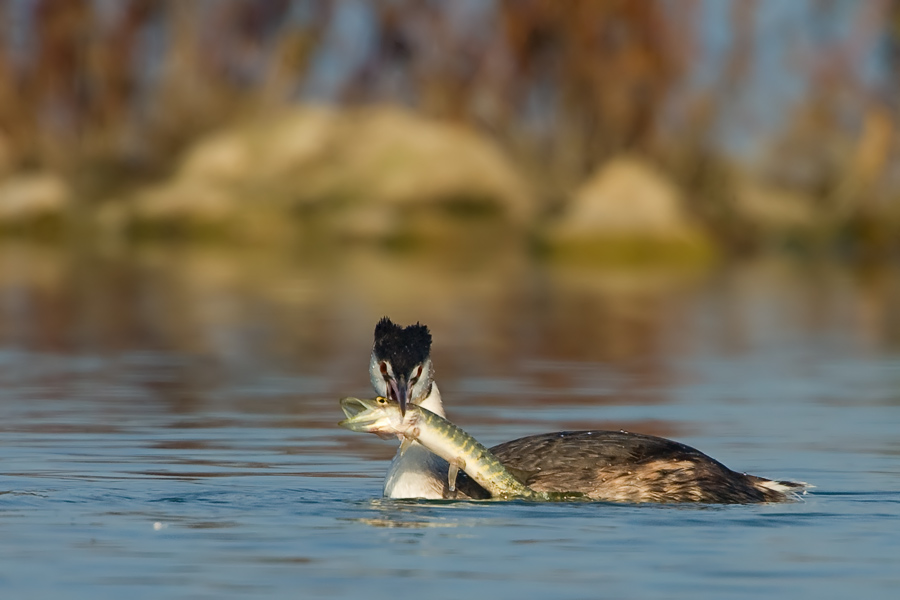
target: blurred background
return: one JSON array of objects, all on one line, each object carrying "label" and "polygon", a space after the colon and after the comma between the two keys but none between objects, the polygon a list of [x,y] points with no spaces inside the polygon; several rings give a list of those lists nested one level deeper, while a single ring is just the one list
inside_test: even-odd
[{"label": "blurred background", "polygon": [[[867,345],[898,343],[896,261],[900,244],[900,163],[896,138],[900,93],[900,1],[690,1],[420,0],[324,1],[7,0],[0,2],[0,342],[10,347],[69,352],[118,352],[136,347],[211,357],[230,374],[253,366],[333,373],[337,389],[364,389],[371,328],[380,316],[431,325],[444,368],[453,373],[513,370],[516,357],[648,365],[712,334],[711,348],[742,348],[768,330],[778,339],[785,321],[814,333],[835,326]],[[709,304],[721,312],[722,327],[688,317]]]},{"label": "blurred background", "polygon": [[900,179],[896,131],[900,93],[900,5],[892,0],[820,0],[736,2],[579,0],[563,4],[549,0],[204,1],[185,3],[158,0],[5,0],[0,3],[0,222],[3,231],[109,237],[175,233],[293,239],[314,220],[316,232],[375,241],[439,237],[452,219],[497,217],[492,234],[513,229],[552,248],[606,255],[730,253],[790,247],[860,258],[883,257],[898,250]]}]

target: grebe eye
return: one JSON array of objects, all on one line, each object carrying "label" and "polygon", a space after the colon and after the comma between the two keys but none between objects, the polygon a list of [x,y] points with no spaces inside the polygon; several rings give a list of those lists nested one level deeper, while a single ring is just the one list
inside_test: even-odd
[{"label": "grebe eye", "polygon": [[387,377],[388,372],[387,365],[385,362],[381,362],[380,365],[380,371],[383,376]]},{"label": "grebe eye", "polygon": [[386,399],[383,397],[379,397],[378,396],[377,401],[380,404],[384,404],[386,403]]}]

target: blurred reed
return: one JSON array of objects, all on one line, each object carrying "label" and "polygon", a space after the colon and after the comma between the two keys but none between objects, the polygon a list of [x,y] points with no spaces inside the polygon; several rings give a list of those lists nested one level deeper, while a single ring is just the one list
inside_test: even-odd
[{"label": "blurred reed", "polygon": [[[660,167],[685,190],[692,210],[716,236],[732,246],[752,245],[766,236],[747,224],[737,196],[746,174],[765,185],[804,195],[804,209],[834,239],[868,248],[887,247],[900,227],[900,178],[896,136],[900,75],[900,0],[880,0],[863,3],[812,0],[778,31],[765,31],[773,2],[731,2],[718,4],[727,14],[727,44],[709,44],[710,6],[699,1],[501,0],[490,2],[441,2],[421,0],[375,0],[366,3],[274,0],[224,0],[186,3],[173,0],[4,0],[0,6],[0,175],[38,168],[63,173],[81,196],[94,197],[169,173],[179,152],[211,129],[299,101],[317,100],[343,107],[387,102],[402,105],[429,116],[470,125],[493,137],[528,174],[546,213],[556,211],[599,164],[623,154],[639,154]],[[734,108],[770,83],[762,59],[773,37],[796,36],[804,40],[781,67],[804,83],[789,102],[771,102],[777,127],[749,155],[729,151],[729,134],[757,139],[759,126]]]}]

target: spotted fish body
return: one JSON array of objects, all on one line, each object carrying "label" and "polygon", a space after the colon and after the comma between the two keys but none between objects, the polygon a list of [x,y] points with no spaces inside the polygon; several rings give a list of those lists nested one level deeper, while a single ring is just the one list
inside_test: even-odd
[{"label": "spotted fish body", "polygon": [[482,444],[469,434],[454,424],[434,413],[418,406],[412,405],[407,410],[412,414],[411,427],[405,435],[410,438],[410,432],[420,444],[452,464],[456,464],[490,493],[492,497],[507,498],[527,498],[540,499],[543,495],[532,490],[515,478],[505,466]]},{"label": "spotted fish body", "polygon": [[492,498],[509,499],[517,498],[547,501],[572,499],[583,496],[578,493],[556,492],[539,492],[531,489],[514,476],[497,458],[490,450],[465,431],[442,417],[418,405],[410,404],[404,417],[397,402],[383,397],[371,399],[344,398],[340,404],[348,418],[338,424],[353,431],[376,433],[380,435],[397,435],[404,439],[404,444],[415,441],[450,463],[449,488],[453,491],[457,468],[462,470],[490,493]]}]

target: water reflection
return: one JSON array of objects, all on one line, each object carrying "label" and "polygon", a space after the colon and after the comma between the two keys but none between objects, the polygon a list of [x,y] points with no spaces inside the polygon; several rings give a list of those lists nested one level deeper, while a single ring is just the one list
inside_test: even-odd
[{"label": "water reflection", "polygon": [[[450,403],[539,404],[552,400],[570,404],[658,404],[670,401],[666,390],[685,376],[672,363],[672,356],[739,355],[766,347],[788,348],[814,338],[835,351],[876,352],[900,348],[900,278],[895,268],[852,272],[835,266],[762,261],[727,270],[687,271],[560,267],[536,262],[518,247],[488,252],[406,253],[359,247],[316,256],[300,251],[270,251],[197,246],[147,246],[111,253],[6,242],[0,260],[0,360],[23,365],[0,375],[18,396],[31,397],[46,389],[79,396],[79,376],[124,378],[112,389],[103,385],[90,393],[159,401],[167,412],[188,414],[217,406],[257,413],[279,414],[322,426],[330,423],[332,408],[323,399],[368,390],[366,363],[373,323],[385,313],[400,322],[425,322],[435,334],[434,356],[439,382],[459,393]],[[10,351],[39,353],[40,360],[18,360]]]}]

